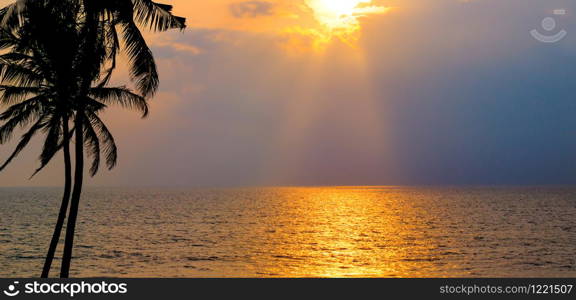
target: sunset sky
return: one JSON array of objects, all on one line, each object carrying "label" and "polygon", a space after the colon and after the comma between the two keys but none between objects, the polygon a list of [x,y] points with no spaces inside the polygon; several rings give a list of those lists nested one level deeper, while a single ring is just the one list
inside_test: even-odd
[{"label": "sunset sky", "polygon": [[[473,184],[553,184],[576,183],[576,3],[571,0],[378,0],[271,0],[253,1],[231,0],[162,0],[174,5],[176,14],[188,17],[189,29],[148,36],[160,69],[161,87],[151,106],[151,117],[142,121],[137,114],[113,108],[105,115],[120,147],[120,163],[112,172],[103,171],[87,185],[146,186],[330,185]],[[27,180],[37,165],[40,139],[0,176],[0,186],[37,186],[60,185],[62,180],[60,159],[32,181]],[[559,27],[568,31],[567,39],[555,44],[540,43],[529,35],[530,30],[539,29],[542,18],[555,17]],[[126,70],[120,69],[114,81],[119,84],[127,84]],[[12,147],[0,146],[0,157],[5,158]],[[553,9],[567,9],[565,16],[552,15]],[[2,6],[12,1],[0,0]]]}]

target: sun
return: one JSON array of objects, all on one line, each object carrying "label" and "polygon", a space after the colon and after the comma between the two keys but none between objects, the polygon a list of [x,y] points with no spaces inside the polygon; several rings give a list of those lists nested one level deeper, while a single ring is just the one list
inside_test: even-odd
[{"label": "sun", "polygon": [[370,16],[384,14],[390,9],[379,4],[380,0],[301,0],[304,4],[303,8],[306,13],[306,21],[299,25],[289,26],[283,29],[282,33],[289,37],[286,44],[288,49],[299,53],[302,49],[306,51],[311,48],[319,52],[326,50],[335,41],[340,41],[354,49],[358,49],[358,43],[362,26],[361,19]]},{"label": "sun", "polygon": [[307,4],[312,9],[316,19],[324,28],[332,33],[349,34],[357,31],[360,27],[359,18],[370,14],[376,14],[385,12],[387,8],[380,6],[373,5],[373,0],[307,0]]}]

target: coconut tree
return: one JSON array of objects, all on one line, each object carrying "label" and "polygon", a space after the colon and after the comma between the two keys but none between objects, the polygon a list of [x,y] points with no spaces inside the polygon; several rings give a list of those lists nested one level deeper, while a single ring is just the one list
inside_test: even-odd
[{"label": "coconut tree", "polygon": [[[0,168],[1,171],[24,149],[36,133],[43,131],[47,133],[41,157],[41,165],[37,172],[46,166],[58,150],[62,149],[64,153],[65,175],[65,187],[63,200],[41,277],[47,277],[49,272],[64,222],[69,201],[71,181],[71,163],[69,147],[70,132],[69,127],[69,118],[82,114],[84,144],[93,160],[89,173],[93,176],[98,171],[101,151],[106,155],[106,164],[110,169],[116,164],[117,150],[113,137],[98,115],[109,104],[119,104],[123,106],[140,110],[145,116],[148,111],[146,99],[123,87],[109,88],[103,83],[90,87],[88,94],[83,100],[82,111],[78,110],[71,91],[77,88],[78,78],[83,70],[77,67],[73,58],[80,46],[81,36],[75,22],[78,6],[72,1],[67,3],[61,0],[30,1],[20,12],[24,24],[16,29],[1,29],[0,34],[0,48],[4,49],[11,48],[10,52],[0,56],[0,78],[2,94],[0,100],[4,105],[12,105],[0,117],[4,124],[0,127],[1,143],[10,139],[16,127],[24,127],[28,124],[34,123],[23,136],[15,151]],[[63,50],[62,43],[66,43],[67,47]]]},{"label": "coconut tree", "polygon": [[[67,0],[79,4],[80,8],[76,23],[82,38],[77,53],[70,57],[77,72],[75,93],[71,97],[75,110],[79,112],[85,111],[90,102],[91,89],[95,83],[100,89],[107,84],[116,66],[116,58],[119,51],[123,51],[128,55],[131,79],[135,84],[138,92],[146,97],[152,96],[158,88],[159,79],[153,56],[139,28],[145,28],[155,31],[165,31],[169,29],[185,29],[185,19],[172,15],[172,6],[158,3],[148,0]],[[75,165],[74,186],[72,191],[70,211],[68,220],[61,272],[61,277],[68,278],[71,263],[75,229],[83,183],[84,163],[85,127],[87,115],[82,113],[75,113],[74,118],[75,150]],[[23,18],[28,3],[35,0],[18,0],[0,10],[0,26],[4,28],[17,28],[27,21]],[[118,95],[109,91],[110,96]]]},{"label": "coconut tree", "polygon": [[[1,56],[0,60],[2,91],[0,102],[5,105],[12,105],[0,118],[5,123],[0,129],[2,136],[0,143],[6,142],[11,136],[16,126],[25,127],[32,119],[37,121],[22,137],[14,152],[0,168],[2,170],[23,150],[35,134],[41,131],[47,132],[42,153],[40,158],[41,166],[37,172],[49,162],[58,150],[62,150],[64,157],[64,176],[65,180],[63,197],[55,228],[46,258],[41,277],[48,277],[67,212],[72,183],[72,169],[69,142],[70,137],[69,120],[73,113],[70,101],[70,91],[74,88],[74,84],[66,84],[75,80],[69,71],[73,65],[69,58],[73,56],[78,42],[75,25],[75,18],[78,12],[78,6],[71,2],[61,1],[48,5],[50,1],[32,1],[27,3],[26,15],[22,9],[21,19],[34,20],[36,22],[27,22],[17,28],[1,28],[0,33],[0,46],[2,50],[11,49],[8,53]],[[70,46],[65,48],[60,46],[64,40]]]},{"label": "coconut tree", "polygon": [[[123,39],[125,47],[123,49],[128,56],[130,61],[131,79],[135,82],[138,92],[147,97],[153,96],[158,87],[159,79],[153,55],[140,31],[139,25],[158,31],[163,31],[174,28],[184,29],[185,25],[185,19],[171,15],[172,7],[147,0],[83,0],[84,18],[83,27],[84,46],[79,53],[79,66],[86,76],[80,79],[80,86],[76,100],[79,110],[83,110],[84,100],[89,92],[89,87],[93,78],[98,76],[104,66],[108,64],[109,68],[105,70],[101,84],[108,81],[116,65],[117,51],[122,50],[119,35]],[[75,121],[76,138],[74,187],[72,193],[70,212],[68,219],[61,272],[61,278],[69,277],[76,223],[83,182],[83,146],[83,133],[84,115],[77,113]],[[105,44],[111,45],[105,53],[95,53],[96,45]],[[100,68],[95,67],[100,63]]]}]

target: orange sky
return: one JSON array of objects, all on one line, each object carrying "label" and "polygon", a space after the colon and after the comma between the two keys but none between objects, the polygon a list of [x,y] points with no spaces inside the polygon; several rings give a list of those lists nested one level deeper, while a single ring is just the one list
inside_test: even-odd
[{"label": "orange sky", "polygon": [[[378,0],[341,0],[337,1],[319,0],[290,0],[256,1],[223,0],[201,1],[169,0],[164,2],[174,5],[176,13],[187,17],[189,27],[199,29],[227,30],[274,35],[289,50],[296,51],[323,48],[327,42],[333,39],[340,39],[351,43],[358,38],[359,24],[363,18],[383,14],[388,7],[382,2],[393,3],[397,1],[393,0],[386,1]],[[157,38],[165,42],[165,38],[161,36]]]},{"label": "orange sky", "polygon": [[[152,101],[150,118],[142,120],[135,114],[112,108],[105,116],[119,145],[120,161],[117,168],[88,181],[87,185],[204,186],[256,185],[357,185],[443,183],[541,182],[553,178],[572,178],[570,167],[576,145],[565,133],[575,128],[569,78],[576,78],[573,57],[576,35],[572,34],[570,14],[556,21],[570,33],[564,42],[553,45],[538,44],[529,34],[555,8],[575,8],[572,0],[378,0],[360,5],[341,17],[349,30],[344,30],[330,21],[321,22],[318,13],[305,4],[318,0],[274,0],[266,1],[218,0],[164,0],[174,5],[176,14],[188,17],[189,28],[183,32],[147,34],[158,64],[161,78],[160,91]],[[32,181],[27,180],[36,165],[39,143],[38,139],[12,166],[0,175],[0,186],[61,185],[60,160]],[[114,84],[127,84],[127,74],[124,67],[119,67]],[[1,146],[0,157],[6,157],[11,147]],[[563,145],[543,149],[543,145]],[[332,15],[322,10],[323,17]]]}]

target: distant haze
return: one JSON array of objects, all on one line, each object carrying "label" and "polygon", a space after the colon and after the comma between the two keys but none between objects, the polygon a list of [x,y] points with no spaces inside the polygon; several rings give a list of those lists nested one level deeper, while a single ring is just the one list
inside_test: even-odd
[{"label": "distant haze", "polygon": [[[136,114],[113,108],[106,116],[120,148],[119,166],[111,172],[103,171],[87,185],[152,186],[341,185],[498,184],[576,184],[576,2],[565,0],[411,0],[373,1],[373,5],[391,8],[385,13],[367,15],[360,19],[361,28],[351,45],[337,38],[319,47],[314,39],[314,19],[302,0],[270,0],[253,7],[242,5],[242,0],[174,0],[165,2],[173,4],[176,13],[188,17],[191,27],[185,31],[149,35],[161,74],[161,89],[152,102],[150,118],[141,121]],[[60,159],[32,181],[28,181],[40,150],[38,141],[0,176],[0,186],[38,186],[61,185],[62,179]],[[556,18],[559,29],[568,30],[568,37],[555,44],[543,44],[531,37],[530,30],[540,28],[542,19],[549,16]],[[126,85],[126,72],[122,67],[114,81]],[[14,145],[0,146],[0,158],[5,158]],[[552,16],[553,9],[567,9],[567,16]]]}]

